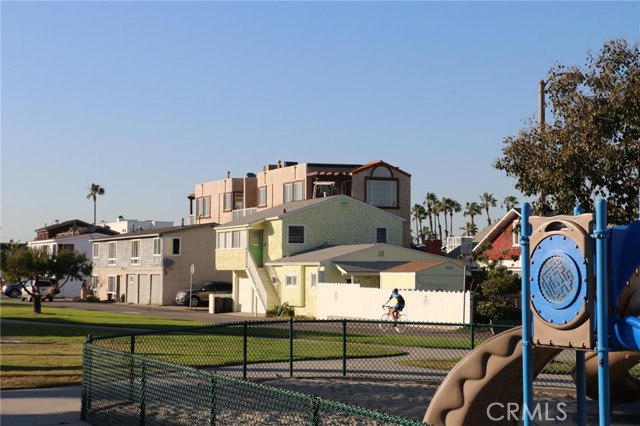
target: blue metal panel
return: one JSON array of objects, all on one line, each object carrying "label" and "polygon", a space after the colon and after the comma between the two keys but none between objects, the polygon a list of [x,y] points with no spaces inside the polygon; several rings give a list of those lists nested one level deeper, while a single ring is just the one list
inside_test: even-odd
[{"label": "blue metal panel", "polygon": [[558,235],[554,235],[545,238],[537,245],[531,257],[532,262],[531,277],[532,282],[531,289],[533,304],[540,317],[549,323],[558,326],[568,326],[575,321],[581,322],[581,318],[587,295],[587,265],[583,254],[572,239]]}]

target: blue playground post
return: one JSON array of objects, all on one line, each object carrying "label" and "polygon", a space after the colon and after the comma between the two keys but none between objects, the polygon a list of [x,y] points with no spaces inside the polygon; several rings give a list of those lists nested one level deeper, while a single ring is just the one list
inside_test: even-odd
[{"label": "blue playground post", "polygon": [[524,203],[521,212],[521,239],[520,237],[522,274],[521,278],[522,288],[521,296],[522,298],[522,352],[523,374],[523,405],[522,409],[524,426],[532,426],[532,419],[527,413],[532,412],[533,408],[532,350],[532,314],[530,308],[530,265],[529,238],[531,234],[531,228],[529,224],[529,218],[531,210],[529,203]]},{"label": "blue playground post", "polygon": [[610,401],[608,329],[609,322],[608,307],[608,298],[607,247],[608,230],[607,229],[607,204],[605,199],[598,199],[596,206],[596,223],[594,231],[594,235],[596,239],[596,298],[597,340],[598,368],[598,390],[599,422],[600,426],[608,426],[610,423]]}]

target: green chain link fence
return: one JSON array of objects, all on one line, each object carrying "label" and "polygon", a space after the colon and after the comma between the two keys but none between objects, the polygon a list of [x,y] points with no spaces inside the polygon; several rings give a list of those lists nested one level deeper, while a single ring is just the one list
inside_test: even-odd
[{"label": "green chain link fence", "polygon": [[[312,396],[260,384],[255,381],[285,377],[307,378],[330,377],[421,381],[433,385],[441,383],[450,369],[471,350],[492,336],[490,326],[414,323],[401,333],[392,328],[385,332],[381,331],[379,321],[351,320],[263,320],[98,337],[88,337],[84,347],[83,368],[82,418],[94,425],[247,425],[417,425],[422,423]],[[538,386],[574,386],[570,374],[575,353],[566,350],[555,359],[534,383]]]}]

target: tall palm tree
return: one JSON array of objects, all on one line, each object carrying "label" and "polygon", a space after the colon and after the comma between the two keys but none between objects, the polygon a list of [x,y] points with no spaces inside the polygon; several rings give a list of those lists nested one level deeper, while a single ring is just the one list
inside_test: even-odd
[{"label": "tall palm tree", "polygon": [[94,204],[94,214],[93,225],[97,224],[96,223],[96,206],[97,196],[100,195],[104,195],[106,190],[99,185],[94,183],[92,183],[90,188],[90,192],[87,196],[87,199],[92,199]]},{"label": "tall palm tree", "polygon": [[437,195],[434,193],[428,192],[423,203],[426,209],[429,220],[429,228],[432,234],[435,230],[433,218],[435,214],[435,205],[438,200]]},{"label": "tall palm tree", "polygon": [[422,228],[422,220],[426,219],[427,215],[426,211],[423,205],[419,204],[415,204],[412,210],[413,219],[414,219],[416,227],[416,241],[419,242],[420,240]]},{"label": "tall palm tree", "polygon": [[[435,220],[434,224],[436,224],[438,229],[437,238],[441,240],[442,240],[442,229],[440,219],[440,213],[444,213],[444,208],[443,204],[441,200],[435,200],[433,208]],[[446,219],[446,214],[445,217]]]},{"label": "tall palm tree", "polygon": [[453,214],[461,212],[461,204],[455,200],[451,199],[449,201],[449,207],[450,225],[450,229],[451,231],[450,233],[453,237]]},{"label": "tall palm tree", "polygon": [[481,200],[480,207],[486,211],[487,216],[487,220],[489,227],[491,224],[491,222],[489,214],[489,208],[491,207],[495,207],[497,204],[497,200],[494,198],[492,193],[490,193],[484,192],[480,197]]},{"label": "tall palm tree", "polygon": [[469,222],[467,222],[465,227],[460,227],[460,228],[463,232],[463,236],[474,236],[477,232],[477,227],[476,225]]},{"label": "tall palm tree", "polygon": [[470,216],[471,220],[471,226],[477,229],[475,224],[474,217],[478,215],[481,215],[482,211],[480,206],[478,203],[474,202],[466,202],[465,209],[463,213],[464,216]]},{"label": "tall palm tree", "polygon": [[511,196],[506,196],[503,201],[503,203],[501,207],[507,211],[507,212],[516,207],[519,205],[519,202],[515,196],[509,195]]},{"label": "tall palm tree", "polygon": [[443,197],[440,202],[441,210],[441,214],[442,212],[444,216],[445,228],[445,239],[448,238],[449,234],[448,221],[447,216],[449,212],[450,204],[452,200],[446,197]]}]

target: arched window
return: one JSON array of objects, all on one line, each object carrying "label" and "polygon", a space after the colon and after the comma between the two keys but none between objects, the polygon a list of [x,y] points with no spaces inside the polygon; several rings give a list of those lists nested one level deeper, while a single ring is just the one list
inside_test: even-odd
[{"label": "arched window", "polygon": [[379,166],[374,168],[369,178],[366,178],[366,201],[368,204],[383,208],[398,208],[398,179],[393,177],[393,172],[387,167],[383,166]]}]

